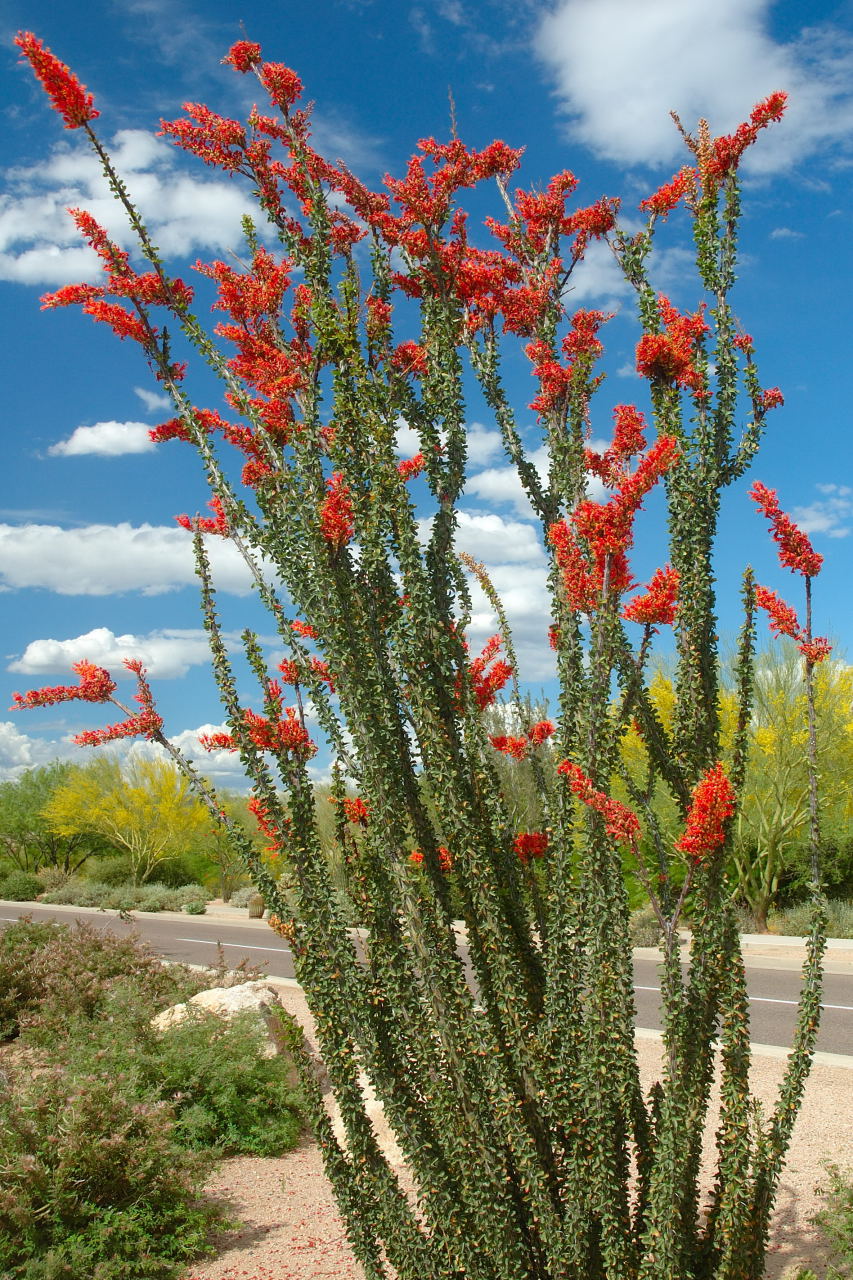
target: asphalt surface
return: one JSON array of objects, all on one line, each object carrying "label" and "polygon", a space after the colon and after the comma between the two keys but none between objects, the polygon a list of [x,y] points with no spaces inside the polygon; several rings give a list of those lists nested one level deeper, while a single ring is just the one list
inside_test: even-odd
[{"label": "asphalt surface", "polygon": [[[292,956],[286,944],[261,921],[250,921],[221,908],[206,916],[180,915],[176,913],[134,913],[128,920],[111,911],[0,902],[0,928],[23,915],[66,922],[79,919],[122,936],[137,932],[163,957],[198,965],[213,965],[220,947],[229,966],[234,967],[245,958],[275,977],[294,978]],[[796,1019],[800,959],[799,952],[771,946],[767,956],[747,954],[747,972],[751,1019],[751,1038],[754,1043],[789,1048]],[[823,1006],[818,1051],[846,1055],[853,1054],[853,962],[838,962],[829,952],[829,970],[824,977]],[[635,994],[638,1027],[659,1031],[660,986],[657,954],[644,948],[635,952]]]}]

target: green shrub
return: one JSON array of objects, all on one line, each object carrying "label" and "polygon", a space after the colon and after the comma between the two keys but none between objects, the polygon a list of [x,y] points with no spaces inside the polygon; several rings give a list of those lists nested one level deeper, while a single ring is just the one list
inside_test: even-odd
[{"label": "green shrub", "polygon": [[257,891],[253,885],[249,885],[238,888],[231,896],[229,905],[236,908],[244,908],[248,907],[249,900]]},{"label": "green shrub", "polygon": [[[811,928],[810,919],[811,907],[805,903],[771,913],[768,922],[769,932],[787,936],[807,936]],[[828,910],[827,934],[831,937],[846,939],[853,939],[853,902],[840,900],[830,900],[827,905]]]},{"label": "green shrub", "polygon": [[182,910],[187,914],[196,915],[205,914],[207,907],[204,901],[195,900],[184,903]]},{"label": "green shrub", "polygon": [[830,1244],[832,1256],[826,1272],[826,1280],[853,1280],[853,1177],[833,1165],[828,1165],[829,1185],[821,1191],[825,1199],[825,1207],[815,1216],[814,1221]]},{"label": "green shrub", "polygon": [[5,1137],[0,1165],[0,1272],[5,1280],[170,1280],[189,1260],[211,1251],[205,1243],[213,1226],[222,1223],[222,1210],[197,1199],[204,1173],[198,1157],[179,1146],[170,1109],[164,1102],[140,1092],[134,1077],[98,1074],[70,1079],[59,1070],[41,1075],[36,1082],[0,1095],[0,1123]]},{"label": "green shrub", "polygon": [[32,901],[44,892],[45,884],[39,877],[27,872],[16,870],[6,875],[0,882],[0,899],[15,901]]},{"label": "green shrub", "polygon": [[660,945],[662,938],[662,934],[659,922],[651,906],[647,905],[632,912],[630,918],[630,934],[633,947],[656,947]]},{"label": "green shrub", "polygon": [[165,966],[137,937],[119,938],[86,924],[60,925],[23,920],[10,926],[0,937],[0,1034],[9,1036],[26,1029],[33,1042],[50,1043],[53,1038],[64,1036],[71,1024],[83,1019],[102,1018],[114,997],[116,987],[121,991],[132,980],[143,994],[149,1018],[165,1006],[185,1000],[208,984],[205,977],[180,965]]}]

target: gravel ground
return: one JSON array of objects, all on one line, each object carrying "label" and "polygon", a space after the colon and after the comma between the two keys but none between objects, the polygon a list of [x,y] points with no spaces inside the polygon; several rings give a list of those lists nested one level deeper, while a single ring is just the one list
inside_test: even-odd
[{"label": "gravel ground", "polygon": [[[350,1252],[316,1144],[308,1140],[291,1153],[280,1159],[235,1158],[224,1162],[208,1180],[208,1193],[225,1199],[243,1226],[216,1241],[221,1251],[215,1260],[195,1267],[187,1280],[361,1280],[365,1274]],[[808,1222],[821,1204],[815,1188],[824,1180],[824,1161],[828,1159],[853,1172],[853,1137],[844,1116],[849,1116],[853,1072],[846,1067],[814,1065],[777,1198],[767,1270],[767,1280],[776,1280],[802,1265],[811,1265],[821,1276],[824,1258],[822,1241]],[[773,1105],[785,1063],[778,1058],[756,1054],[753,1060],[752,1082],[756,1095],[768,1109]],[[660,1039],[640,1038],[637,1044],[645,1089],[658,1077]],[[283,1003],[312,1034],[313,1028],[302,993],[292,986],[281,987]],[[713,1138],[709,1131],[705,1152],[713,1151]]]}]

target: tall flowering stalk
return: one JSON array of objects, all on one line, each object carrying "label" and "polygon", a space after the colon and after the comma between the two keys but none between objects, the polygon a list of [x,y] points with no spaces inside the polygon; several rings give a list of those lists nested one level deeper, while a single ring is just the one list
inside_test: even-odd
[{"label": "tall flowering stalk", "polygon": [[[740,155],[784,108],[784,95],[771,95],[733,136],[684,135],[695,161],[641,205],[646,224],[632,237],[618,229],[618,200],[573,204],[578,180],[566,170],[540,191],[509,191],[521,154],[499,141],[480,151],[423,139],[405,174],[376,192],[314,150],[298,76],[243,40],[225,58],[238,73],[255,75],[272,106],[240,123],[193,104],[162,133],[207,164],[249,181],[278,250],[269,250],[248,222],[245,265],[197,264],[224,315],[211,337],[192,312],[192,288],[169,274],[93,127],[92,97],[33,35],[17,41],[68,127],[85,132],[137,236],[143,273],[87,213],[74,216],[104,266],[104,283],[60,288],[44,305],[75,305],[138,345],[176,409],[152,436],[194,445],[211,486],[213,517],[179,518],[192,532],[213,666],[228,723],[207,745],[238,751],[253,788],[252,806],[293,890],[287,895],[250,848],[244,851],[306,990],[347,1137],[334,1137],[309,1060],[301,1064],[313,1118],[353,1248],[369,1277],[463,1280],[756,1280],[761,1275],[772,1199],[815,1041],[822,942],[817,918],[794,1051],[774,1116],[756,1122],[748,1085],[749,1031],[744,972],[723,864],[742,774],[750,704],[755,591],[748,577],[739,674],[741,733],[732,765],[720,762],[713,550],[721,490],[746,471],[779,390],[760,387],[751,338],[739,332],[728,299],[734,280]],[[560,716],[536,722],[518,693],[512,635],[483,567],[454,550],[468,454],[463,381],[473,369],[540,524],[549,563]],[[566,284],[592,241],[607,241],[636,296],[642,331],[635,362],[650,391],[651,418],[631,403],[616,407],[612,443],[600,453],[588,444],[607,315],[565,311]],[[645,882],[663,930],[664,1059],[660,1083],[644,1098],[636,1054],[625,858]],[[205,540],[227,536],[243,556],[287,655],[272,673],[257,635],[244,632],[244,653],[257,681],[256,707],[243,704],[221,627]],[[692,221],[702,299],[685,315],[650,287],[647,269],[658,222],[681,207]],[[306,717],[307,700],[332,756],[335,833],[365,939],[358,950],[346,926],[322,844],[308,764],[316,749]],[[505,349],[518,340],[531,364],[532,398],[548,457],[544,478],[533,464],[501,377]],[[670,544],[646,588],[637,589],[630,563],[639,511],[658,485],[669,507]],[[169,751],[222,823],[225,809],[168,740],[137,662],[139,712],[87,741],[137,731]],[[672,625],[678,654],[674,721],[666,727],[648,689],[654,635]],[[699,1154],[719,1033],[723,1083],[713,1192],[700,1212]],[[223,380],[223,406],[196,406],[188,390],[191,367],[173,357],[169,328]],[[499,768],[531,769],[540,811],[516,831],[499,784]],[[502,216],[488,219],[489,247],[475,243],[458,195],[486,179],[496,184]],[[370,1077],[407,1164],[404,1179],[382,1151],[364,1108],[359,1073]],[[24,707],[71,698],[113,702],[110,675],[81,664],[81,686],[24,695]],[[498,616],[498,630],[479,654],[469,651],[470,576],[481,583]],[[632,724],[643,742],[645,782],[624,776],[630,803],[615,799],[622,737]],[[675,844],[665,842],[651,798],[661,786],[672,796],[684,828]],[[399,463],[393,446],[401,417],[419,437],[416,456]],[[689,909],[695,941],[683,976],[676,930]],[[452,915],[463,914],[471,978],[460,960]],[[604,502],[586,496],[590,472],[609,489]],[[505,695],[503,734],[489,712]],[[745,403],[749,423],[738,437],[734,424]]]}]

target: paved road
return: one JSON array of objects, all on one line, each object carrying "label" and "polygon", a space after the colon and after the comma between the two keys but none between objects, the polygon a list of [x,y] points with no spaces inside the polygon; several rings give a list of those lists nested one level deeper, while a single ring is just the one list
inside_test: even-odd
[{"label": "paved road", "polygon": [[[130,922],[121,919],[113,912],[45,907],[26,904],[0,903],[0,927],[23,914],[66,922],[79,918],[124,936],[137,930],[162,956],[195,964],[213,964],[220,945],[229,964],[236,965],[244,957],[266,969],[272,977],[293,977],[292,956],[284,941],[272,933],[263,922],[234,923],[227,919],[170,914],[135,914]],[[789,1047],[794,1026],[799,983],[797,961],[767,960],[764,965],[758,957],[748,961],[748,986],[751,1004],[751,1039],[757,1043]],[[853,971],[826,974],[824,984],[824,1004],[818,1048],[825,1052],[853,1055]],[[635,957],[635,990],[638,1026],[659,1030],[659,975],[655,958],[638,953]]]}]

